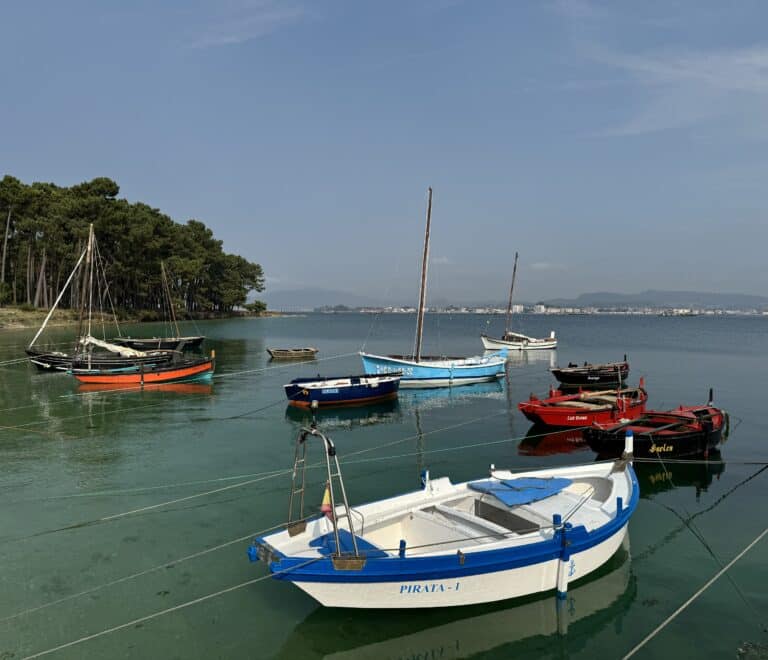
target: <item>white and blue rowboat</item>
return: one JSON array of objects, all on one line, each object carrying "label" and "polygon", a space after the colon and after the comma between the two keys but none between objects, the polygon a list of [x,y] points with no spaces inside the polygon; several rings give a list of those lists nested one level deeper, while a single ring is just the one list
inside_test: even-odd
[{"label": "white and blue rowboat", "polygon": [[299,378],[293,380],[284,387],[290,405],[299,407],[359,405],[393,399],[397,397],[400,382],[400,374],[381,376],[362,376]]},{"label": "white and blue rowboat", "polygon": [[[457,606],[497,601],[553,590],[564,599],[569,582],[584,577],[605,563],[620,548],[639,497],[638,482],[631,464],[631,440],[627,441],[628,451],[621,460],[517,473],[491,468],[489,478],[454,485],[445,477],[433,480],[425,473],[422,490],[351,508],[348,503],[333,443],[314,428],[301,430],[297,443],[289,521],[286,529],[255,539],[248,552],[251,561],[264,560],[275,578],[291,582],[325,606],[357,608],[424,608]],[[325,516],[293,517],[295,500],[304,502],[306,439],[320,437],[326,449],[330,505]],[[334,478],[343,500],[336,504]]]},{"label": "white and blue rowboat", "polygon": [[412,356],[381,356],[360,352],[366,374],[385,374],[395,372],[402,372],[401,387],[433,387],[452,386],[491,381],[501,378],[505,374],[506,349],[488,355],[459,358],[423,357],[416,361]]}]

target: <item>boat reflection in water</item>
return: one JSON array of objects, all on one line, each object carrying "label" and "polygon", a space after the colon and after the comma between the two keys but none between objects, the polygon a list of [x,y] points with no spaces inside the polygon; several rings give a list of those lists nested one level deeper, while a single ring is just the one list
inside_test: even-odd
[{"label": "boat reflection in water", "polygon": [[415,409],[424,410],[441,408],[454,405],[466,401],[481,399],[504,399],[504,390],[501,380],[453,387],[400,390],[399,399],[402,406],[407,409]]},{"label": "boat reflection in water", "polygon": [[519,455],[538,456],[546,456],[558,454],[565,454],[589,450],[589,446],[584,439],[582,430],[578,428],[553,430],[549,427],[534,424],[529,430],[518,446]]},{"label": "boat reflection in water", "polygon": [[285,419],[297,427],[305,427],[314,421],[325,430],[336,429],[346,429],[400,421],[402,416],[398,399],[392,399],[385,401],[359,406],[352,406],[328,408],[319,408],[314,411],[308,408],[298,408],[289,404],[286,408]]},{"label": "boat reflection in water", "polygon": [[503,658],[529,654],[513,645],[537,637],[545,638],[559,633],[569,637],[592,636],[608,625],[616,626],[636,597],[637,589],[629,555],[629,538],[628,534],[618,551],[603,567],[569,587],[566,600],[558,602],[553,593],[517,599],[491,605],[468,606],[454,609],[396,610],[343,610],[319,607],[298,625],[279,653],[280,658],[308,657],[332,660],[398,660],[414,658],[449,660],[495,651]]},{"label": "boat reflection in water", "polygon": [[[550,368],[556,367],[557,363],[557,350],[531,351],[508,350],[507,359],[507,364],[514,367],[521,367],[529,365],[535,365]],[[486,356],[494,351],[486,351]]]},{"label": "boat reflection in water", "polygon": [[77,393],[94,392],[116,392],[123,391],[127,392],[136,391],[141,391],[145,392],[154,391],[169,392],[188,395],[194,394],[201,395],[209,395],[213,393],[213,382],[191,382],[184,382],[146,384],[142,385],[136,384],[114,383],[82,383],[77,386]]},{"label": "boat reflection in water", "polygon": [[719,449],[710,449],[707,455],[701,454],[686,456],[685,460],[678,462],[673,461],[655,460],[636,461],[633,465],[638,478],[641,498],[650,498],[654,495],[678,488],[694,487],[697,501],[702,492],[706,492],[714,479],[719,479],[725,470],[725,464]]}]

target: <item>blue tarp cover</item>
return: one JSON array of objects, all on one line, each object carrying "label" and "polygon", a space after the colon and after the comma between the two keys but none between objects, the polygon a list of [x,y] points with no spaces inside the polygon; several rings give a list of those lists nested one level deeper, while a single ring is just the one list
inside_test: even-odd
[{"label": "blue tarp cover", "polygon": [[[310,547],[318,547],[321,554],[326,555],[334,554],[336,551],[336,544],[333,531],[317,538],[309,543]],[[387,557],[387,553],[381,550],[356,534],[355,537],[359,552],[366,555],[368,558]],[[338,529],[341,550],[344,553],[354,553],[354,548],[350,532],[344,529]]]},{"label": "blue tarp cover", "polygon": [[502,480],[491,479],[468,483],[469,487],[477,491],[490,494],[508,506],[528,504],[554,495],[571,484],[573,480],[566,478],[548,478],[523,477],[514,479]]}]

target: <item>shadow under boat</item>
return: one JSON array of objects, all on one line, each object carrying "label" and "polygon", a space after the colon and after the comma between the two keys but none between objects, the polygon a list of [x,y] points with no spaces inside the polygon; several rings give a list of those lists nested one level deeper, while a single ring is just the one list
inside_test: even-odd
[{"label": "shadow under boat", "polygon": [[487,382],[449,387],[420,389],[401,389],[399,393],[399,400],[404,408],[417,408],[423,410],[429,408],[439,408],[455,405],[460,402],[485,398],[492,399],[502,399],[504,390],[502,381],[497,380]]},{"label": "shadow under boat", "polygon": [[492,652],[503,653],[503,658],[528,655],[514,646],[537,637],[545,638],[559,633],[568,637],[569,650],[573,650],[582,638],[585,644],[594,634],[608,625],[619,625],[637,595],[636,579],[632,573],[628,534],[622,545],[609,561],[593,573],[569,586],[566,600],[558,602],[553,593],[526,597],[500,603],[452,608],[413,610],[371,610],[318,608],[296,627],[278,654],[279,658],[312,657],[334,660],[400,660],[404,658],[437,658],[447,660]]},{"label": "shadow under boat", "polygon": [[589,451],[589,447],[584,438],[582,430],[578,428],[556,429],[547,426],[534,424],[528,431],[525,438],[518,444],[518,451],[519,455],[538,456],[547,456],[559,454],[568,454],[583,451]]},{"label": "shadow under boat", "polygon": [[719,479],[725,470],[725,463],[719,448],[713,448],[706,454],[699,454],[689,455],[681,462],[648,459],[640,461],[635,461],[633,465],[639,482],[641,498],[649,498],[657,494],[680,488],[695,488],[697,500],[701,492],[706,492],[714,479]]},{"label": "shadow under boat", "polygon": [[370,403],[363,405],[320,408],[313,410],[309,408],[301,408],[288,404],[285,413],[285,419],[298,427],[304,427],[315,421],[324,429],[340,429],[367,426],[378,424],[394,423],[402,419],[402,416],[398,399],[391,399],[375,403]]},{"label": "shadow under boat", "polygon": [[[530,351],[510,350],[507,354],[507,364],[513,366],[539,365],[538,366],[546,365],[550,368],[554,368],[557,363],[556,357],[557,355],[556,349],[550,349],[548,350],[538,350]],[[484,353],[485,357],[498,351],[498,348],[494,351],[487,349]]]}]

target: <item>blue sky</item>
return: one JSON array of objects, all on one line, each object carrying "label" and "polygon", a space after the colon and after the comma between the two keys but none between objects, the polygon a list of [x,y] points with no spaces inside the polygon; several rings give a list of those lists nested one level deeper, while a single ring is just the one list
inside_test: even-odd
[{"label": "blue sky", "polygon": [[459,301],[505,297],[515,249],[520,252],[519,298],[531,300],[602,290],[635,292],[651,288],[766,294],[767,290],[768,72],[768,8],[763,2],[591,2],[584,0],[521,2],[434,0],[383,2],[304,0],[52,1],[3,2],[0,43],[0,173],[68,185],[102,175],[116,179],[125,198],[147,202],[181,221],[197,217],[211,226],[228,249],[263,264],[270,290],[323,287],[391,300],[415,300],[427,186],[435,187],[430,292],[436,297]]}]

